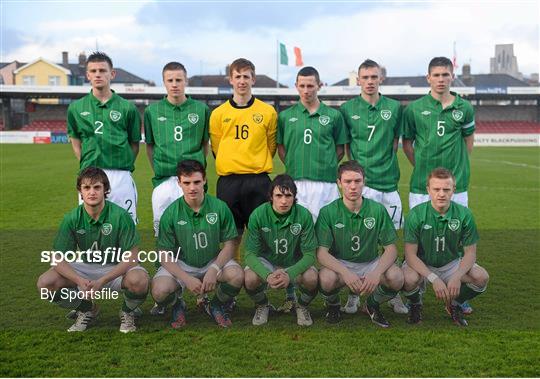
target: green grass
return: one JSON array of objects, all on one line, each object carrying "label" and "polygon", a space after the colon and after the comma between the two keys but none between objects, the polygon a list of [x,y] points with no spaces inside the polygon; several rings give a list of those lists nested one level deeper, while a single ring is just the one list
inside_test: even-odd
[{"label": "green grass", "polygon": [[[419,328],[407,325],[403,316],[385,312],[393,327],[388,330],[377,329],[364,315],[347,316],[339,326],[325,324],[322,300],[318,296],[311,307],[315,324],[310,328],[298,328],[292,315],[272,315],[268,325],[258,328],[251,326],[253,306],[243,291],[239,298],[239,308],[233,315],[233,328],[221,331],[207,318],[194,310],[192,297],[188,297],[188,328],[180,332],[169,330],[165,318],[151,318],[147,312],[153,304],[149,298],[143,306],[146,315],[138,322],[139,332],[125,336],[117,331],[119,302],[104,300],[98,325],[83,334],[72,335],[64,331],[71,323],[64,319],[64,310],[40,300],[35,285],[36,279],[48,266],[39,261],[40,251],[49,249],[62,215],[76,205],[75,176],[78,168],[68,145],[0,145],[0,241],[1,246],[0,263],[0,376],[7,376],[297,376],[337,377],[374,376],[540,376],[540,299],[538,295],[540,260],[540,148],[476,148],[472,158],[472,180],[469,200],[480,230],[481,239],[478,249],[478,260],[491,274],[488,291],[473,301],[475,312],[469,318],[469,329],[455,328],[430,290],[426,296],[425,321]],[[139,193],[138,210],[143,249],[150,250],[154,244],[151,229],[151,173],[146,157],[141,151],[134,174]],[[411,167],[400,154],[401,172],[400,191],[406,208]],[[216,178],[211,161],[209,167],[209,191],[214,194]],[[270,296],[273,303],[278,304],[284,295],[273,291]],[[283,172],[283,166],[277,163],[275,173]]]}]

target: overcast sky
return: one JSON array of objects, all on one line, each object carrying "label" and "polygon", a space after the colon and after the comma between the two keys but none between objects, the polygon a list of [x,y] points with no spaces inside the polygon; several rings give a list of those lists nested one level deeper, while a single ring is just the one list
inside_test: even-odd
[{"label": "overcast sky", "polygon": [[[425,75],[428,61],[435,56],[453,56],[453,44],[455,40],[459,70],[464,63],[471,63],[472,73],[489,73],[489,59],[494,56],[494,44],[513,43],[520,71],[527,75],[540,71],[539,35],[540,1],[417,1],[411,2],[365,1],[138,1],[22,1],[1,0],[1,62],[17,61],[28,62],[40,57],[60,63],[62,51],[68,51],[72,63],[81,51],[90,52],[98,48],[111,56],[115,65],[161,85],[161,67],[174,59],[185,64],[189,75],[223,73],[226,64],[239,57],[246,57],[254,62],[258,73],[276,78],[277,41],[301,48],[305,65],[316,66],[324,82],[331,84],[345,78],[367,57],[387,67],[388,76]],[[289,85],[293,83],[298,67],[279,66],[280,81]]]}]

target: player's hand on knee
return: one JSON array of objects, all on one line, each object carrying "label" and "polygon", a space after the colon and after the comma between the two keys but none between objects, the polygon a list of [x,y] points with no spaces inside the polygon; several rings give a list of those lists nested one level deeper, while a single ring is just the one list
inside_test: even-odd
[{"label": "player's hand on knee", "polygon": [[285,288],[289,285],[290,281],[290,278],[287,272],[283,270],[280,270],[282,271],[276,273],[276,278],[277,280],[275,284],[276,285],[275,289],[276,288],[282,289]]},{"label": "player's hand on knee", "polygon": [[379,284],[380,282],[380,275],[374,272],[370,272],[365,276],[360,290],[360,294],[363,295],[368,295],[372,293]]},{"label": "player's hand on knee", "polygon": [[91,288],[91,280],[83,278],[79,278],[79,279],[76,284],[81,291],[89,291]]},{"label": "player's hand on knee", "polygon": [[433,283],[433,289],[436,295],[437,299],[442,300],[446,303],[448,303],[450,298],[448,290],[445,283],[439,278],[437,278]]},{"label": "player's hand on knee", "polygon": [[101,290],[105,284],[104,280],[101,278],[89,282],[89,289],[96,292]]},{"label": "player's hand on knee", "polygon": [[459,294],[461,285],[461,278],[454,276],[449,280],[449,281],[447,285],[448,290],[450,299],[452,299],[456,298]]},{"label": "player's hand on knee", "polygon": [[354,273],[349,270],[347,270],[343,276],[342,274],[342,278],[344,282],[352,291],[356,293],[360,293],[362,286],[363,279],[358,276],[358,275]]},{"label": "player's hand on knee", "polygon": [[202,292],[206,293],[215,290],[217,279],[217,272],[214,270],[208,270],[205,275],[203,279],[202,286]]}]

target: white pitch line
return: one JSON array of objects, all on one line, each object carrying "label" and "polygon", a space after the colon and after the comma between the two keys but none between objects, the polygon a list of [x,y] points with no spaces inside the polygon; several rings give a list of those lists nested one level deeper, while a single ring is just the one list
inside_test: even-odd
[{"label": "white pitch line", "polygon": [[519,163],[508,161],[500,161],[484,159],[473,159],[473,161],[477,161],[493,163],[501,163],[509,165],[518,167],[531,168],[535,169],[540,170],[540,166],[531,165],[523,163]]}]

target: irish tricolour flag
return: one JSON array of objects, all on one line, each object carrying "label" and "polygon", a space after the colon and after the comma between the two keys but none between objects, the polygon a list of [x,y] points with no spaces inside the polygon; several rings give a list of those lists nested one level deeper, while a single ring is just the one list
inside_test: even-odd
[{"label": "irish tricolour flag", "polygon": [[[283,65],[293,65],[298,67],[303,65],[302,55],[301,50],[299,47],[293,47],[293,49],[292,50],[288,50],[286,45],[282,43],[279,43],[280,49],[280,64]],[[289,61],[289,57],[293,57],[294,55],[294,63]]]}]

